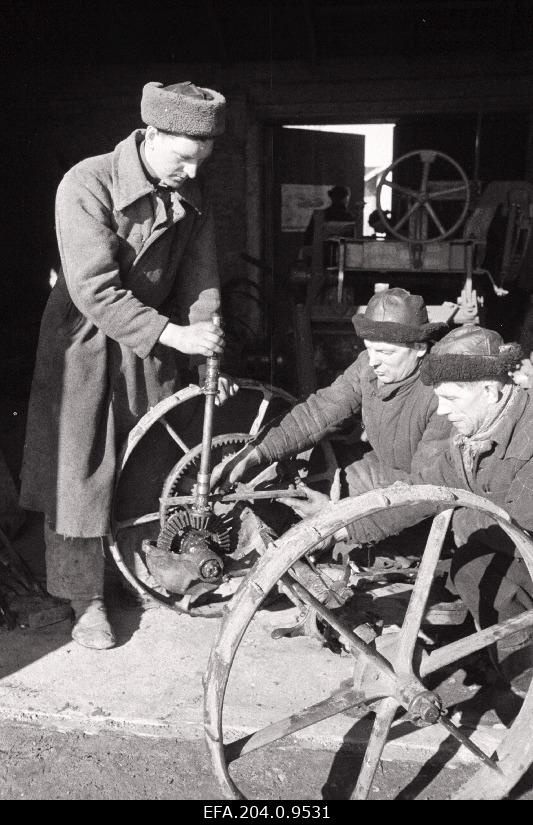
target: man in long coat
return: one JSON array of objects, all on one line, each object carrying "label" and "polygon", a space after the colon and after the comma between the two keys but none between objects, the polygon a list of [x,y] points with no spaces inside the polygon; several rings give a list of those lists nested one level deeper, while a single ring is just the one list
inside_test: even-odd
[{"label": "man in long coat", "polygon": [[[30,401],[22,476],[21,505],[45,513],[47,585],[50,594],[71,600],[75,616],[72,637],[82,645],[99,649],[113,646],[114,638],[103,605],[104,555],[102,537],[109,532],[111,502],[118,450],[131,428],[154,405],[180,388],[180,365],[223,351],[223,335],[211,318],[220,306],[212,208],[208,190],[199,168],[212,151],[214,138],[224,131],[225,99],[220,93],[185,82],[165,87],[160,83],[148,83],[143,89],[141,115],[147,130],[135,130],[111,152],[79,162],[63,177],[56,198],[56,228],[62,267],[43,316]],[[227,379],[219,386],[222,398],[236,389]]]},{"label": "man in long coat", "polygon": [[[212,476],[213,486],[226,478],[231,482],[238,481],[252,466],[270,463],[301,452],[324,438],[333,427],[359,412],[372,450],[345,468],[346,492],[352,496],[405,479],[418,467],[433,462],[446,444],[450,430],[449,423],[436,415],[437,401],[431,387],[424,386],[420,380],[420,368],[426,356],[430,341],[446,329],[446,325],[429,323],[423,298],[400,288],[393,288],[376,294],[370,300],[364,314],[353,316],[356,333],[364,340],[365,348],[352,365],[329,386],[319,390],[290,411],[277,426],[239,452],[233,460],[214,469]],[[324,504],[326,496],[308,488],[309,501],[292,502],[291,506],[302,516],[308,515]]]}]

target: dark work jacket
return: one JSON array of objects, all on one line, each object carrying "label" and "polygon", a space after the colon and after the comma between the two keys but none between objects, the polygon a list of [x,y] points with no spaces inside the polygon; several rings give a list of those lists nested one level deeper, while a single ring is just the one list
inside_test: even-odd
[{"label": "dark work jacket", "polygon": [[[530,394],[524,390],[516,388],[505,412],[505,416],[492,433],[490,447],[478,457],[471,472],[467,472],[463,460],[460,438],[452,437],[437,461],[424,467],[418,467],[411,479],[413,484],[427,483],[465,489],[488,499],[508,512],[518,525],[528,531],[533,531],[533,400]],[[462,510],[454,518],[454,530],[459,544],[464,544],[474,532],[477,538],[497,550],[505,550],[501,543],[506,541],[502,531],[494,527],[494,521],[488,516],[475,510]]]},{"label": "dark work jacket", "polygon": [[44,512],[53,530],[72,537],[104,536],[109,530],[110,509],[118,447],[130,430],[151,406],[179,389],[179,355],[157,342],[170,317],[183,324],[209,319],[219,306],[219,283],[214,242],[214,223],[209,199],[202,181],[187,181],[168,209],[142,168],[138,148],[145,133],[140,129],[118,144],[113,152],[81,161],[66,174],[58,189],[56,203],[56,228],[62,268],[43,315],[30,401],[22,476],[21,506]]},{"label": "dark work jacket", "polygon": [[417,373],[397,383],[380,385],[373,369],[369,364],[368,354],[365,349],[352,365],[328,387],[319,390],[290,411],[278,426],[268,433],[258,447],[262,459],[271,462],[302,451],[319,442],[334,426],[360,411],[370,445],[381,465],[389,471],[390,481],[402,480],[419,467],[433,461],[445,448],[450,430],[447,420],[435,415],[438,403],[433,388],[422,385]]},{"label": "dark work jacket", "polygon": [[[460,439],[453,429],[448,443],[433,460],[424,463],[418,462],[412,473],[405,481],[412,484],[427,484],[467,490],[487,499],[504,509],[523,530],[533,531],[533,400],[527,391],[516,388],[503,419],[492,433],[490,446],[478,456],[471,471],[465,469]],[[384,536],[396,534],[443,508],[439,505],[421,501],[419,504],[383,511],[353,523],[348,529],[352,538],[361,543],[381,540]],[[462,546],[472,539],[491,550],[513,556],[515,552],[514,544],[488,514],[472,509],[460,508],[454,512],[452,524],[457,546]]]}]

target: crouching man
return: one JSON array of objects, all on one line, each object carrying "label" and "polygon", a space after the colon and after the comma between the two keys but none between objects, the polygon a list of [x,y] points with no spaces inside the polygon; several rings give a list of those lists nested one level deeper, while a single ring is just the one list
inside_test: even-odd
[{"label": "crouching man", "polygon": [[[394,288],[376,294],[370,300],[364,314],[352,317],[356,332],[364,340],[365,348],[352,365],[329,386],[319,390],[290,411],[277,427],[271,429],[257,442],[247,446],[230,462],[215,468],[212,477],[213,486],[225,480],[236,482],[252,467],[277,461],[304,451],[324,438],[333,427],[360,412],[372,450],[346,468],[346,482],[349,495],[355,495],[408,478],[417,468],[433,462],[443,450],[449,436],[449,423],[436,415],[437,401],[431,389],[420,381],[420,367],[426,357],[432,339],[443,334],[446,325],[429,323],[426,308],[422,298],[403,289]],[[299,515],[307,515],[314,511],[313,500],[300,504]],[[317,501],[322,502],[324,497],[317,493]]]},{"label": "crouching man", "polygon": [[[452,423],[452,431],[448,444],[432,462],[415,467],[408,482],[415,484],[425,483],[465,489],[490,500],[507,511],[524,531],[533,531],[533,401],[529,393],[514,384],[509,376],[520,357],[518,345],[504,343],[498,333],[471,324],[451,331],[434,347],[421,366],[420,381],[433,389],[438,403],[437,414]],[[451,578],[456,589],[481,629],[533,608],[533,585],[525,564],[515,551],[514,544],[486,513],[458,508],[452,521],[456,550],[452,561]],[[533,664],[533,631],[524,629],[496,644],[500,672],[520,691],[530,681]],[[385,523],[389,534],[397,533],[429,514],[422,506],[384,513],[358,521],[336,536],[339,540],[347,535],[362,542],[380,539]],[[310,491],[310,500],[301,505],[293,501],[292,506],[299,515],[309,515],[320,510],[326,497]]]},{"label": "crouching man", "polygon": [[[509,373],[520,357],[518,345],[505,345],[497,332],[470,325],[452,331],[435,347],[421,370],[421,380],[434,388],[439,403],[437,413],[448,418],[453,428],[448,448],[434,465],[419,469],[411,480],[467,489],[490,500],[504,509],[524,531],[533,531],[533,402],[530,395],[512,382]],[[480,627],[486,627],[533,608],[533,584],[523,560],[516,552],[512,542],[487,514],[471,510],[458,509],[452,523],[457,550],[452,563],[451,576],[456,589]],[[497,653],[502,672],[520,688],[530,679],[533,662],[533,631],[525,630],[497,643]]]}]

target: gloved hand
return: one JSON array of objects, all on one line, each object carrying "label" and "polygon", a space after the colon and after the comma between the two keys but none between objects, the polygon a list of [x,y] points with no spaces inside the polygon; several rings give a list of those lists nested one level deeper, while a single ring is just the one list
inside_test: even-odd
[{"label": "gloved hand", "polygon": [[509,371],[508,375],[510,376],[515,384],[524,389],[529,389],[533,388],[533,351],[528,358],[522,359],[520,366],[515,369],[516,370]]},{"label": "gloved hand", "polygon": [[325,506],[331,504],[331,499],[326,495],[318,491],[311,489],[301,482],[297,488],[306,493],[307,499],[299,498],[280,498],[279,501],[292,509],[301,519],[318,514]]},{"label": "gloved hand", "polygon": [[[305,483],[300,483],[297,489],[305,491],[307,499],[289,498],[280,498],[279,501],[292,509],[302,519],[313,516],[321,512],[326,506],[333,503],[331,498],[325,494],[308,487]],[[323,551],[329,548],[337,541],[342,541],[348,536],[343,528],[333,535],[325,539],[313,548],[314,553]]]},{"label": "gloved hand", "polygon": [[[222,406],[227,400],[238,392],[240,386],[231,377],[221,372],[218,379],[218,393],[215,399],[215,406]],[[202,386],[204,384],[207,367],[205,363],[198,366],[199,385]]]},{"label": "gloved hand", "polygon": [[221,462],[213,468],[211,475],[211,489],[218,487],[225,483],[235,483],[241,479],[248,469],[257,466],[261,463],[261,458],[258,450],[252,443],[246,445],[230,460]]}]

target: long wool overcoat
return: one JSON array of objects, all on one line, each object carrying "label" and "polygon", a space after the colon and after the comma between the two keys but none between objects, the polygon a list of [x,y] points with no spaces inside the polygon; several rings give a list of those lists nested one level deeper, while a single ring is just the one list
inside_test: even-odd
[{"label": "long wool overcoat", "polygon": [[212,212],[203,181],[189,181],[168,204],[144,173],[138,151],[145,132],[139,129],[117,145],[113,152],[81,161],[66,174],[59,187],[56,202],[56,227],[62,267],[43,314],[30,401],[22,476],[21,503],[24,508],[44,512],[51,527],[59,534],[76,537],[98,537],[108,532],[117,453],[123,438],[149,408],[179,388],[180,355],[157,342],[170,317],[181,325],[209,319],[219,306],[219,287]]}]

